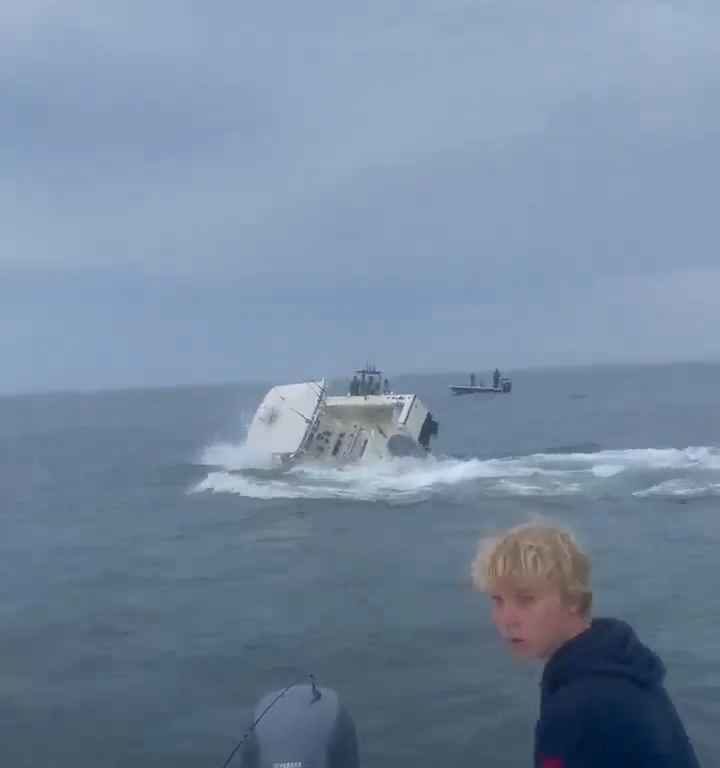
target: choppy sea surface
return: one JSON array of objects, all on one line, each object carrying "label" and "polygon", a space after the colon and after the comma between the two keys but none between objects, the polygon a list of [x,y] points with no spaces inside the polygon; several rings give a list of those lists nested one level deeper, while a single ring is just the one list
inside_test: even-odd
[{"label": "choppy sea surface", "polygon": [[425,765],[517,766],[530,764],[540,668],[510,660],[493,632],[485,600],[470,588],[468,569],[479,537],[536,516],[570,525],[593,558],[597,614],[625,617],[668,666],[667,683],[705,766],[720,763],[720,676],[718,551],[720,547],[720,365],[675,365],[516,372],[511,396],[452,397],[447,385],[467,380],[465,374],[395,378],[394,389],[420,394],[441,424],[431,457],[352,467],[271,471],[244,447],[245,428],[268,384],[0,398],[0,741],[5,764],[15,766],[220,766],[246,728],[258,698],[310,672],[337,691],[357,722],[363,767],[378,768]]}]

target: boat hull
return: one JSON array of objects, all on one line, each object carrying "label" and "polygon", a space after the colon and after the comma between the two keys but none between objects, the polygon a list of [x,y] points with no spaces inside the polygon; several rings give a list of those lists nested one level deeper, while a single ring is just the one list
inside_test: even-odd
[{"label": "boat hull", "polygon": [[429,452],[431,440],[438,434],[438,426],[427,407],[415,394],[389,394],[327,396],[324,381],[273,387],[266,395],[257,410],[248,433],[247,443],[253,451],[271,455],[275,464],[286,466],[301,462],[344,464],[362,461],[374,461],[403,456],[425,456]]}]

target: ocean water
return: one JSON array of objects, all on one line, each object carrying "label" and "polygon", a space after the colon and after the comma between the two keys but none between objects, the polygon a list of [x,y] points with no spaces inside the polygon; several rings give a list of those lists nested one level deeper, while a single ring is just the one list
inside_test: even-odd
[{"label": "ocean water", "polygon": [[0,741],[4,764],[15,766],[220,766],[250,721],[259,697],[312,671],[321,684],[335,688],[357,722],[363,766],[370,768],[445,765],[517,766],[530,764],[540,668],[510,660],[490,624],[486,600],[471,590],[467,571],[480,536],[538,516],[571,526],[593,557],[597,614],[625,617],[666,662],[670,689],[705,766],[720,763],[720,597],[718,571],[720,540],[720,365],[680,365],[516,372],[510,396],[452,397],[447,386],[466,375],[395,378],[395,389],[419,393],[441,424],[432,458],[342,469],[299,469],[283,474],[266,470],[243,446],[243,434],[266,385],[24,396],[0,398]]}]

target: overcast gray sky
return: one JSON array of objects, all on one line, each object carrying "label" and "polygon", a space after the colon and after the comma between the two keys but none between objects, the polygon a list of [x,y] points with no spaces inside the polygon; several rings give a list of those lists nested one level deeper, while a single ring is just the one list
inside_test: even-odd
[{"label": "overcast gray sky", "polygon": [[655,1],[367,0],[359,5],[328,0],[302,2],[5,0],[0,11],[0,205],[3,237],[0,252],[0,392],[336,375],[370,358],[391,372],[679,359],[720,359],[720,259],[718,255],[718,187],[720,176],[720,5],[714,0]]}]

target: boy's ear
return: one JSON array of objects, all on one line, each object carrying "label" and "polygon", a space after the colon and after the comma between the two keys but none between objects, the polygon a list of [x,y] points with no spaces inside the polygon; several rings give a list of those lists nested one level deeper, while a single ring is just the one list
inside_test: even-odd
[{"label": "boy's ear", "polygon": [[582,609],[582,604],[580,599],[576,597],[566,597],[565,599],[566,605],[569,611],[573,614],[579,615],[583,612]]}]

